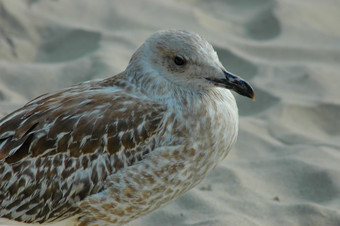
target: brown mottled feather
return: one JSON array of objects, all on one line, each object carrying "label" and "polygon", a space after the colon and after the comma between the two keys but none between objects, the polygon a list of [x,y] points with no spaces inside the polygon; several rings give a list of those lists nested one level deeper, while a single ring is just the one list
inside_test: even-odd
[{"label": "brown mottled feather", "polygon": [[[125,165],[129,165],[142,159],[134,157],[130,153],[141,152],[140,156],[147,153],[143,148],[136,149],[146,144],[157,131],[163,116],[164,109],[150,100],[142,100],[123,91],[125,87],[119,81],[119,76],[115,79],[107,79],[106,83],[100,82],[83,83],[60,92],[44,95],[34,100],[11,114],[0,120],[0,216],[27,222],[49,222],[61,217],[65,218],[78,212],[78,207],[74,205],[76,200],[81,200],[91,194],[98,192],[103,188],[105,178]],[[73,183],[65,183],[69,179]],[[108,92],[104,89],[112,89]],[[107,85],[111,83],[112,88]]]}]

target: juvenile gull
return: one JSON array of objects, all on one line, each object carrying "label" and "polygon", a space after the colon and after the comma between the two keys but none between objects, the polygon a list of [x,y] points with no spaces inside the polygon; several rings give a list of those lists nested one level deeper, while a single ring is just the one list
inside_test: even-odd
[{"label": "juvenile gull", "polygon": [[230,90],[254,99],[254,93],[250,85],[240,78],[228,72],[221,64],[216,53],[208,42],[195,33],[176,30],[163,30],[155,33],[134,53],[125,71],[115,76],[102,80],[85,82],[57,92],[42,95],[0,120],[0,217],[12,220],[29,223],[45,223],[71,219],[69,223],[75,225],[121,225],[157,209],[174,200],[199,183],[229,152],[236,140],[238,131],[238,112],[236,102]]}]

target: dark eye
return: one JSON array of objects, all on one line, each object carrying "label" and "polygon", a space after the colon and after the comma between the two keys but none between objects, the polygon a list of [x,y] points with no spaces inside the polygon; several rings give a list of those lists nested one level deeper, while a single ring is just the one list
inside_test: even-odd
[{"label": "dark eye", "polygon": [[186,64],[186,60],[182,57],[180,56],[176,56],[174,59],[174,63],[177,65],[182,66]]}]

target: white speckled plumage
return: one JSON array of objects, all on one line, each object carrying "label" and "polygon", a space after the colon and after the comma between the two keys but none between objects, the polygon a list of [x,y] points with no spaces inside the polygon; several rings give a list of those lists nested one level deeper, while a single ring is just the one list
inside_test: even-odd
[{"label": "white speckled plumage", "polygon": [[123,224],[146,214],[174,200],[197,184],[226,156],[236,140],[238,129],[238,114],[235,100],[229,89],[233,89],[243,95],[253,97],[253,91],[246,82],[226,72],[211,45],[195,33],[173,30],[156,32],[134,53],[126,70],[120,74],[104,80],[86,82],[61,91],[41,96],[0,120],[0,216],[7,219],[30,223],[56,222],[72,217],[72,225],[98,225]]}]

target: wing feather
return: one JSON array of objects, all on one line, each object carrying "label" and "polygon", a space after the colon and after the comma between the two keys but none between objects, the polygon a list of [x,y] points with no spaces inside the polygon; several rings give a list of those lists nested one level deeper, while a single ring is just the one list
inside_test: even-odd
[{"label": "wing feather", "polygon": [[108,175],[114,173],[121,168],[141,160],[143,155],[150,151],[150,145],[161,124],[165,111],[164,107],[149,100],[143,100],[126,92],[121,88],[111,88],[112,92],[102,91],[107,87],[100,87],[86,83],[63,91],[39,97],[18,110],[0,120],[0,217],[5,217],[26,222],[47,222],[73,215],[79,210],[75,203],[101,190]]}]

